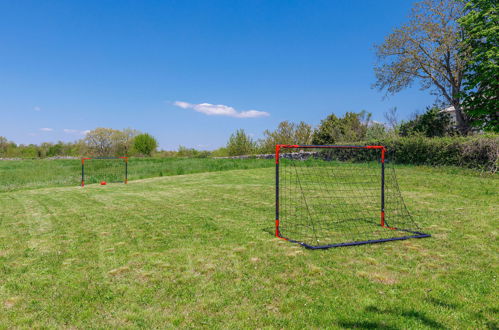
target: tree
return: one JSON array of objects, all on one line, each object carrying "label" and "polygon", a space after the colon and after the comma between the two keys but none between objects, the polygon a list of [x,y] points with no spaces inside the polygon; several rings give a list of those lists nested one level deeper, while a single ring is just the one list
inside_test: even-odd
[{"label": "tree", "polygon": [[294,123],[288,121],[284,121],[278,124],[277,129],[273,131],[265,130],[263,134],[264,138],[260,142],[260,147],[262,150],[262,152],[270,153],[274,151],[276,144],[298,144],[305,145],[311,143],[313,131],[311,125],[308,124],[302,121],[297,125]]},{"label": "tree", "polygon": [[402,136],[408,136],[416,134],[421,134],[427,137],[440,137],[452,134],[454,131],[452,127],[450,115],[448,113],[442,112],[436,107],[427,109],[425,113],[421,115],[417,115],[414,119],[407,122],[403,122],[400,126],[399,133]]},{"label": "tree", "polygon": [[92,153],[96,155],[101,157],[106,156],[112,156],[113,148],[113,137],[118,131],[113,129],[107,128],[96,128],[86,134],[85,141]]},{"label": "tree", "polygon": [[145,133],[136,136],[133,140],[133,146],[137,151],[143,155],[147,156],[151,156],[152,152],[156,151],[158,144],[155,138],[149,134]]},{"label": "tree", "polygon": [[123,155],[127,156],[131,154],[132,148],[134,144],[134,138],[141,133],[135,129],[127,128],[120,131],[118,131],[113,134],[113,139],[114,151],[115,155],[123,156]]},{"label": "tree", "polygon": [[433,92],[442,97],[455,108],[458,127],[461,133],[466,134],[469,129],[468,120],[462,109],[461,96],[464,71],[469,55],[467,51],[461,51],[461,45],[464,34],[463,28],[457,24],[457,20],[464,14],[464,3],[454,0],[422,0],[414,5],[409,22],[388,35],[382,45],[375,45],[379,62],[375,65],[376,82],[374,86],[389,93],[394,94],[410,86],[416,81],[420,82],[421,89],[432,88]]},{"label": "tree", "polygon": [[302,121],[301,121],[296,128],[294,134],[295,143],[298,144],[302,145],[306,145],[310,144],[312,140],[313,132],[312,126]]},{"label": "tree", "polygon": [[369,140],[376,140],[384,138],[387,136],[387,130],[385,125],[381,123],[376,122],[372,122],[367,128],[366,133],[366,139]]},{"label": "tree", "polygon": [[179,157],[198,158],[207,158],[210,154],[210,152],[205,150],[197,150],[194,148],[190,148],[180,145],[175,155],[175,156]]},{"label": "tree", "polygon": [[120,156],[129,155],[134,137],[140,132],[129,128],[121,131],[109,128],[96,128],[86,134],[84,141],[91,153],[97,156]]},{"label": "tree", "polygon": [[471,53],[464,75],[463,107],[474,125],[490,131],[499,132],[499,29],[498,0],[469,0],[466,6],[467,13],[459,21],[466,35],[461,51],[466,54]]},{"label": "tree", "polygon": [[326,119],[322,120],[319,126],[314,132],[312,142],[313,144],[322,145],[332,144],[340,142],[353,142],[363,140],[366,135],[368,125],[372,114],[362,111],[359,113],[347,112],[344,117],[340,118],[333,114],[329,115]]},{"label": "tree", "polygon": [[244,155],[248,155],[253,153],[255,149],[256,145],[250,136],[248,136],[242,128],[233,133],[230,137],[226,147],[229,156]]},{"label": "tree", "polygon": [[393,107],[388,110],[388,111],[384,113],[384,116],[387,122],[389,128],[393,131],[395,131],[398,125],[398,120],[397,107]]},{"label": "tree", "polygon": [[5,156],[7,153],[8,148],[10,143],[9,142],[6,137],[0,136],[0,156]]}]

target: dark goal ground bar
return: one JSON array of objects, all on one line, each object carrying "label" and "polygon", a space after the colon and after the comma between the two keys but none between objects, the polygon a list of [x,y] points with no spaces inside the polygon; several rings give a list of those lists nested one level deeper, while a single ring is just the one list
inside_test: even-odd
[{"label": "dark goal ground bar", "polygon": [[353,246],[367,244],[380,243],[392,241],[404,240],[414,238],[423,238],[430,237],[432,235],[419,232],[410,231],[404,230],[404,231],[415,234],[408,236],[398,237],[383,239],[374,240],[358,241],[342,243],[325,245],[315,246],[311,245],[298,241],[288,239],[284,237],[280,237],[290,242],[299,244],[304,247],[310,249],[314,250],[327,249],[336,247]]}]

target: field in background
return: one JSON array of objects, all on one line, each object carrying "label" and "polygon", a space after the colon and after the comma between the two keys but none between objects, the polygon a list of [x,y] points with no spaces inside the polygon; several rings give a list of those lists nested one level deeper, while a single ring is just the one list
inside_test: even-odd
[{"label": "field in background", "polygon": [[[398,168],[399,182],[409,208],[423,229],[432,234],[432,238],[314,251],[272,237],[266,229],[274,224],[274,168],[262,168],[175,176],[134,181],[127,185],[49,188],[4,192],[0,193],[0,321],[3,327],[142,327],[311,328],[340,327],[383,328],[498,328],[497,275],[499,269],[497,231],[498,177],[458,169],[403,166]],[[208,167],[206,160],[192,160],[191,167],[199,171]],[[172,162],[170,174],[179,174],[178,163]],[[214,170],[230,166],[212,163]]]},{"label": "field in background", "polygon": [[[39,160],[18,160],[0,161],[0,192],[32,188],[66,186],[79,186],[81,181],[81,161],[77,159],[60,159],[54,160],[43,159]],[[275,163],[271,160],[253,159],[175,158],[130,158],[129,163],[129,180],[134,180],[162,176],[179,175],[183,174],[256,168],[273,167]]]}]

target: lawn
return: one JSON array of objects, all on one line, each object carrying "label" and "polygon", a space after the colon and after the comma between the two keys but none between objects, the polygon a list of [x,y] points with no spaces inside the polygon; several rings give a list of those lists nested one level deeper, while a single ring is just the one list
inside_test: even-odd
[{"label": "lawn", "polygon": [[[45,187],[76,186],[81,184],[81,159],[26,159],[24,160],[0,161],[0,192]],[[162,176],[166,176],[205,172],[268,167],[275,166],[271,161],[260,159],[244,159],[184,158],[129,158],[128,176],[129,180],[134,180]],[[124,181],[124,164],[122,160],[85,161],[86,183],[94,183],[106,178],[110,171],[102,173],[96,172],[96,167],[102,167],[107,164],[113,167],[113,177],[119,177]],[[93,174],[104,174],[104,176],[93,176]]]},{"label": "lawn", "polygon": [[498,177],[461,169],[401,166],[397,168],[399,182],[409,208],[424,231],[433,234],[431,238],[313,251],[273,237],[266,229],[272,226],[274,214],[274,172],[273,167],[219,171],[136,180],[126,184],[55,187],[0,192],[0,323],[2,327],[121,327],[326,328],[487,328],[497,328],[498,308],[497,300],[498,248],[497,237]]}]

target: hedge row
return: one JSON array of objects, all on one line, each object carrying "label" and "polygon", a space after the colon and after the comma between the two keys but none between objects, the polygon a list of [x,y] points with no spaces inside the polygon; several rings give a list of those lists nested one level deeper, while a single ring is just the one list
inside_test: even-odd
[{"label": "hedge row", "polygon": [[483,136],[463,137],[428,138],[424,137],[402,137],[365,141],[361,144],[370,145],[384,145],[387,149],[387,159],[395,163],[405,164],[426,165],[445,165],[458,166],[483,170],[493,172],[497,172],[499,165],[499,135],[481,135]]}]

